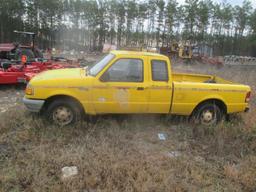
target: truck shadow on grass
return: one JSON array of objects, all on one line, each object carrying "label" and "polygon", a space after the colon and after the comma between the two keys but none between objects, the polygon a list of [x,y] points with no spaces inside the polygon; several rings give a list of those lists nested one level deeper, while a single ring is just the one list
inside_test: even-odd
[{"label": "truck shadow on grass", "polygon": [[32,119],[36,121],[40,121],[46,126],[53,126],[57,128],[64,129],[74,128],[81,129],[86,129],[92,127],[90,126],[95,126],[103,122],[108,126],[109,122],[115,122],[121,128],[125,128],[129,125],[135,124],[136,126],[144,128],[148,126],[153,127],[159,127],[159,125],[163,125],[166,127],[181,127],[185,126],[194,129],[203,129],[207,131],[220,127],[225,126],[244,126],[244,120],[240,114],[236,114],[230,115],[224,120],[217,125],[211,126],[206,126],[197,124],[192,121],[189,116],[173,115],[151,114],[107,114],[94,116],[90,116],[86,115],[81,121],[75,124],[68,126],[64,126],[64,127],[56,125],[48,121],[46,118],[39,114],[32,113],[25,111],[26,116],[31,116]]}]

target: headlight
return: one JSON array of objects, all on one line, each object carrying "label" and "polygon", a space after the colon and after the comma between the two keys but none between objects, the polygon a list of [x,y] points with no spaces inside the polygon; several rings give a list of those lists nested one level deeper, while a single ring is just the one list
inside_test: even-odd
[{"label": "headlight", "polygon": [[34,94],[34,90],[32,86],[28,84],[25,90],[25,94],[28,95],[33,95]]}]

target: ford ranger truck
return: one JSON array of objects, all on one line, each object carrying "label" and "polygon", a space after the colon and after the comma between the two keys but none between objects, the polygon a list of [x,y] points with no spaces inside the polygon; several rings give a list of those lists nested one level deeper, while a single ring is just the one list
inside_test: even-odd
[{"label": "ford ranger truck", "polygon": [[208,75],[184,74],[172,73],[170,58],[160,54],[144,52],[118,51],[112,51],[92,67],[54,70],[43,72],[35,76],[26,87],[25,94],[23,101],[29,111],[42,113],[51,121],[62,126],[70,124],[79,121],[84,114],[94,115],[101,114],[144,114],[148,113],[161,114],[172,114],[190,116],[195,122],[207,125],[214,125],[219,122],[228,114],[248,111],[251,90],[249,86],[230,82],[219,77]]}]

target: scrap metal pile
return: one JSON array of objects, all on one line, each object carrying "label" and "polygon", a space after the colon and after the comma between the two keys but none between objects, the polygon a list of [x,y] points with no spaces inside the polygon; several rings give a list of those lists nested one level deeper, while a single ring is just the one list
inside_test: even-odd
[{"label": "scrap metal pile", "polygon": [[227,55],[229,56],[224,56],[224,64],[227,65],[255,65],[256,67],[256,57],[241,56],[231,55]]}]

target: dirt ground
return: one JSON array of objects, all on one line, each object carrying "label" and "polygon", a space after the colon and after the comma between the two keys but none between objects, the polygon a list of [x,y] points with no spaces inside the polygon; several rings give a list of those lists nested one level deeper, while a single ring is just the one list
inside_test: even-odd
[{"label": "dirt ground", "polygon": [[[0,191],[77,191],[81,192],[110,191],[197,191],[256,191],[256,129],[255,108],[256,104],[254,93],[251,104],[251,110],[248,114],[236,115],[230,121],[213,128],[209,128],[188,124],[184,118],[152,115],[104,116],[89,121],[85,121],[76,126],[60,128],[49,124],[40,118],[27,112],[21,102],[24,86],[1,86],[0,92]],[[173,69],[177,72],[204,73],[217,75],[229,80],[250,85],[255,93],[256,85],[256,67],[225,67],[219,68],[214,66],[197,63],[189,64],[173,63]],[[77,166],[79,174],[67,179],[61,179],[61,168],[65,166]],[[167,140],[159,140],[158,133],[163,134]],[[99,56],[94,56],[87,60],[93,61]]]}]

